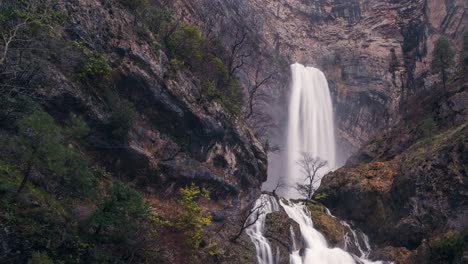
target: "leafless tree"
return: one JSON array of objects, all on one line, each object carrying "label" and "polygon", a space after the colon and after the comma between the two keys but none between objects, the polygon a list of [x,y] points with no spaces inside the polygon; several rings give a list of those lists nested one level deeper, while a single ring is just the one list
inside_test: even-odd
[{"label": "leafless tree", "polygon": [[259,219],[261,215],[265,214],[264,208],[266,204],[266,202],[262,195],[262,197],[259,203],[258,204],[256,200],[249,206],[247,210],[245,210],[242,214],[241,222],[242,224],[239,230],[231,239],[232,242],[234,242],[241,236],[244,231],[245,230],[256,223]]},{"label": "leafless tree", "polygon": [[[31,104],[26,101],[37,96],[33,83],[41,70],[37,63],[32,63],[32,60],[40,61],[38,54],[45,49],[44,42],[38,41],[48,33],[51,27],[50,25],[53,18],[52,11],[52,5],[50,1],[28,0],[23,1],[5,0],[0,3],[0,12],[6,14],[0,22],[0,121],[4,121],[17,114],[24,108]],[[40,30],[36,30],[39,25]]]},{"label": "leafless tree", "polygon": [[284,177],[283,177],[280,175],[277,180],[276,183],[276,184],[273,190],[272,191],[273,194],[276,194],[277,191],[281,189],[286,188],[287,186],[286,182],[284,181]]},{"label": "leafless tree", "polygon": [[300,192],[305,195],[306,195],[307,199],[311,200],[315,189],[314,185],[321,180],[322,176],[318,175],[317,172],[324,167],[327,166],[328,162],[323,160],[318,157],[314,157],[311,153],[307,152],[300,153],[302,157],[297,163],[301,168],[301,170],[305,177],[306,184],[297,184],[296,188]]},{"label": "leafless tree", "polygon": [[230,46],[229,51],[228,58],[229,76],[234,77],[237,72],[240,69],[245,65],[247,58],[251,57],[252,53],[247,50],[248,33],[245,26],[239,26],[236,31],[233,42]]},{"label": "leafless tree", "polygon": [[253,79],[253,83],[250,84],[248,88],[247,109],[245,114],[245,118],[247,119],[251,118],[254,113],[254,106],[259,100],[266,99],[265,93],[263,93],[262,88],[272,79],[275,74],[274,72],[268,73],[263,73],[264,69],[264,64],[262,59],[257,64],[255,68],[255,73]]}]

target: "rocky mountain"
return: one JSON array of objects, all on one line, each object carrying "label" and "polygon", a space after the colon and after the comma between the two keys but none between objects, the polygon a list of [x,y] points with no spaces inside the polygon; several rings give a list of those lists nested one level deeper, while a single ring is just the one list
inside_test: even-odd
[{"label": "rocky mountain", "polygon": [[[182,17],[197,24],[211,32],[224,32],[220,36],[227,43],[232,43],[235,38],[236,29],[245,27],[249,29],[249,37],[253,39],[251,44],[259,48],[265,56],[273,56],[278,62],[267,60],[277,70],[271,70],[287,76],[285,64],[297,62],[318,67],[326,73],[333,95],[337,128],[337,136],[343,161],[354,151],[383,128],[398,121],[400,116],[400,103],[407,95],[419,90],[430,88],[434,81],[428,67],[435,39],[442,34],[452,39],[457,50],[461,49],[462,35],[467,25],[466,6],[463,0],[445,1],[425,1],[421,0],[393,1],[354,0],[344,1],[335,0],[225,1],[206,1],[202,0],[190,1],[178,0],[176,5]],[[288,91],[287,82],[272,84],[268,88],[276,99],[273,104],[282,103],[284,110]],[[275,113],[278,123],[285,122],[284,114]],[[246,71],[252,70],[247,66]]]},{"label": "rocky mountain", "polygon": [[[462,47],[462,36],[467,26],[466,1],[462,0],[137,0],[3,0],[0,6],[0,136],[0,263],[256,263],[255,248],[244,231],[234,240],[235,235],[244,228],[253,204],[267,178],[268,153],[281,146],[286,121],[290,63],[298,62],[320,68],[327,75],[333,98],[341,164],[351,157],[345,166],[327,176],[320,191],[327,195],[322,201],[335,214],[366,232],[377,247],[372,258],[414,263],[424,263],[466,260],[467,186],[467,90],[462,78],[452,78],[444,91],[429,66],[435,40],[443,34],[458,52]],[[299,227],[282,211],[266,215],[266,236],[281,254],[281,263],[287,263],[291,243],[302,244],[290,237],[290,229],[299,234]],[[326,208],[318,202],[308,202],[308,206],[315,224],[333,246],[343,247],[352,230],[327,213]],[[270,156],[275,174],[281,173],[280,164]]]}]

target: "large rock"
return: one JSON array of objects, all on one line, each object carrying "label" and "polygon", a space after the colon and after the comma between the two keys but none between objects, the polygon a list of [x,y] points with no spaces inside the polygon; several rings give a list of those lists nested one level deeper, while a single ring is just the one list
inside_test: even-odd
[{"label": "large rock", "polygon": [[278,263],[285,264],[289,263],[290,255],[294,249],[293,250],[293,245],[295,245],[297,250],[303,248],[303,244],[299,225],[289,217],[285,211],[281,210],[282,211],[273,212],[266,215],[265,224],[265,237],[271,242],[273,251],[275,257],[279,253],[280,258]]}]

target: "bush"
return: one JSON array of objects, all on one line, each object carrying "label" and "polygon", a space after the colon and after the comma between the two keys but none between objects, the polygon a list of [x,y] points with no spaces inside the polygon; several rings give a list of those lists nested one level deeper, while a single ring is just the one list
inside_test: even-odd
[{"label": "bush", "polygon": [[463,249],[468,239],[468,234],[453,232],[448,232],[445,236],[439,239],[432,242],[431,247],[432,252],[440,259],[448,261],[448,263],[456,263],[456,260],[461,257],[463,253]]},{"label": "bush", "polygon": [[19,148],[16,150],[26,166],[23,180],[18,190],[19,193],[24,187],[30,176],[32,168],[38,169],[50,177],[46,183],[52,185],[52,183],[67,187],[69,192],[78,195],[88,193],[93,190],[95,179],[85,160],[80,155],[67,145],[62,134],[62,129],[57,125],[52,117],[44,112],[36,112],[31,115],[22,119],[18,125],[18,144]]},{"label": "bush", "polygon": [[81,69],[78,75],[81,81],[86,83],[97,82],[106,82],[110,80],[112,69],[107,62],[104,56],[98,53],[92,51],[86,48],[81,46],[83,50],[85,56],[85,60],[82,65]]},{"label": "bush", "polygon": [[115,138],[119,140],[123,140],[127,139],[128,134],[132,126],[134,118],[136,114],[133,104],[120,98],[116,104],[112,106],[110,124],[111,131],[111,135]]},{"label": "bush", "polygon": [[187,237],[191,245],[195,250],[199,248],[202,239],[202,235],[204,230],[204,226],[211,224],[211,217],[205,215],[202,209],[198,204],[196,200],[201,197],[208,198],[209,194],[205,189],[199,187],[192,183],[193,184],[189,187],[182,188],[179,193],[180,193],[181,197],[178,201],[179,206],[181,206],[182,210],[178,216],[176,226],[179,230],[183,231]]},{"label": "bush", "polygon": [[87,136],[90,132],[90,130],[88,126],[82,117],[75,115],[77,114],[71,113],[73,114],[70,114],[66,129],[65,130],[66,134],[77,140],[81,139]]},{"label": "bush", "polygon": [[193,69],[200,66],[206,53],[206,42],[197,28],[186,24],[182,24],[170,37],[168,43],[167,43],[169,51],[171,55],[179,60],[184,62],[188,67]]},{"label": "bush", "polygon": [[113,183],[112,187],[108,188],[102,202],[98,206],[98,208],[88,221],[88,227],[93,230],[95,235],[98,235],[102,232],[107,235],[114,236],[125,240],[129,233],[137,228],[139,223],[147,217],[148,213],[148,207],[140,193],[119,181],[118,181]]},{"label": "bush", "polygon": [[28,260],[28,264],[54,264],[54,263],[49,257],[47,253],[43,252],[39,252],[35,251],[37,252],[33,252],[32,257]]}]

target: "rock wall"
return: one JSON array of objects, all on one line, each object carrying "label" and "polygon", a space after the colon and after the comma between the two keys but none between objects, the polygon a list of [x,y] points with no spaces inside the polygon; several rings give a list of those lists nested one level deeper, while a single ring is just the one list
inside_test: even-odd
[{"label": "rock wall", "polygon": [[[454,261],[461,261],[463,253],[468,249],[462,242],[459,246],[448,246],[441,250],[438,243],[451,243],[459,239],[463,240],[468,228],[467,214],[468,176],[467,159],[468,117],[466,109],[468,97],[466,85],[460,84],[460,79],[447,91],[439,90],[433,91],[428,95],[418,95],[410,103],[419,110],[405,116],[402,122],[389,131],[378,136],[352,157],[346,166],[327,175],[322,182],[319,192],[329,194],[322,202],[341,218],[351,221],[370,235],[371,241],[380,245],[376,257],[381,253],[390,254],[384,259],[397,260],[398,255],[412,249],[412,258],[406,263],[447,263],[452,257]],[[449,257],[447,251],[453,251]]]},{"label": "rock wall", "polygon": [[[456,49],[460,49],[462,35],[467,23],[466,6],[463,0],[443,1],[427,0],[384,1],[370,0],[279,0],[209,1],[201,0],[191,1],[177,0],[176,5],[182,17],[220,34],[225,44],[233,42],[233,33],[238,27],[247,26],[254,44],[262,53],[270,55],[269,63],[280,72],[287,70],[287,65],[297,62],[318,67],[325,72],[331,87],[335,105],[336,119],[338,130],[337,136],[343,161],[364,142],[368,140],[379,130],[398,121],[400,114],[400,102],[408,95],[419,89],[429,88],[434,81],[430,76],[428,68],[434,40],[442,34],[452,39]],[[281,85],[270,85],[271,93],[275,95],[274,105],[283,104],[281,112],[285,112],[285,105],[288,92],[288,73],[282,73],[277,80]],[[284,124],[285,114],[276,114],[278,124]],[[251,71],[250,67],[245,67],[245,71]]]},{"label": "rock wall", "polygon": [[[171,192],[193,180],[211,187],[213,196],[223,198],[257,196],[260,184],[266,179],[267,160],[263,148],[247,125],[242,121],[230,115],[216,102],[199,102],[200,87],[199,82],[188,70],[173,68],[163,50],[156,45],[158,41],[152,34],[143,35],[137,26],[134,15],[116,2],[111,4],[85,0],[83,1],[61,1],[61,7],[69,19],[60,32],[62,38],[81,43],[94,50],[98,50],[109,60],[112,67],[113,89],[135,106],[137,114],[129,133],[128,141],[110,146],[100,146],[98,139],[103,135],[92,135],[96,142],[90,149],[90,153],[98,160],[104,163],[117,174],[134,181],[151,194],[156,189]],[[46,76],[49,88],[43,91],[48,110],[57,118],[65,118],[71,112],[86,116],[87,122],[96,127],[104,126],[109,120],[109,113],[104,104],[102,98],[97,98],[81,87],[69,74],[64,63],[48,65]]]}]

